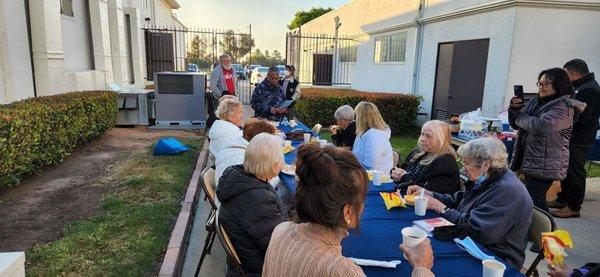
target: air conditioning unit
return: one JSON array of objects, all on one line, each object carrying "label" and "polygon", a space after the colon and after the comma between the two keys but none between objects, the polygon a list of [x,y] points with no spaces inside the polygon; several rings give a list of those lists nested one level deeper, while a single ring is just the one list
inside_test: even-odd
[{"label": "air conditioning unit", "polygon": [[206,75],[194,72],[161,72],[155,74],[154,78],[155,86],[155,100],[156,122],[156,128],[161,129],[181,128],[184,129],[200,129],[205,128],[206,124],[205,92],[206,90]]}]

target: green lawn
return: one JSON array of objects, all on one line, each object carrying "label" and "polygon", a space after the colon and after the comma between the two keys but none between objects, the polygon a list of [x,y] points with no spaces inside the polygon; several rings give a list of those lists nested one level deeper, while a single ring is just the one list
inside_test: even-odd
[{"label": "green lawn", "polygon": [[106,196],[102,201],[102,214],[92,218],[76,222],[66,227],[62,238],[54,242],[37,246],[27,253],[27,276],[42,276],[72,275],[81,276],[130,276],[157,275],[157,262],[163,257],[174,221],[180,209],[180,202],[189,182],[190,173],[203,142],[199,140],[180,140],[192,148],[192,150],[180,155],[170,156],[153,156],[150,148],[132,157],[111,176],[107,182],[117,184],[117,191]]},{"label": "green lawn", "polygon": [[[409,152],[416,147],[419,134],[417,130],[411,130],[405,135],[396,135],[392,136],[391,141],[392,147],[397,150],[401,153],[402,157],[401,162],[405,159]],[[590,168],[588,174],[588,178],[600,177],[600,165],[593,163]],[[331,134],[326,130],[321,132],[320,136],[324,139],[331,141]],[[587,163],[585,169],[587,170],[590,163]]]}]

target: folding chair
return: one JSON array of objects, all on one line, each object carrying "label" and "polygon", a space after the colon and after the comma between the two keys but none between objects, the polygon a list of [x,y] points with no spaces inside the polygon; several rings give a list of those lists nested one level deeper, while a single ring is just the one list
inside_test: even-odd
[{"label": "folding chair", "polygon": [[245,273],[242,267],[241,261],[225,229],[220,223],[218,219],[218,212],[217,210],[216,221],[216,231],[220,241],[226,253],[228,259],[235,269],[241,276],[245,276]]},{"label": "folding chair", "polygon": [[312,130],[316,136],[317,135],[318,135],[321,130],[322,126],[319,124],[315,124],[312,129]]},{"label": "folding chair", "polygon": [[211,206],[211,210],[207,219],[205,226],[207,233],[202,253],[194,276],[198,276],[204,259],[207,254],[210,254],[212,247],[216,234],[216,230],[215,226],[217,206],[215,198],[214,185],[214,177],[215,173],[214,169],[210,168],[205,168],[202,174],[203,178],[202,183],[202,188],[206,196],[205,201],[207,198]]},{"label": "folding chair", "polygon": [[[557,228],[553,218],[549,213],[534,206],[531,224],[529,230],[530,238],[528,239],[537,245],[542,245],[542,241],[541,232],[551,232],[556,230]],[[543,251],[540,251],[533,262],[529,267],[526,272],[525,276],[539,276],[538,272],[537,267],[540,261],[544,258]]]}]

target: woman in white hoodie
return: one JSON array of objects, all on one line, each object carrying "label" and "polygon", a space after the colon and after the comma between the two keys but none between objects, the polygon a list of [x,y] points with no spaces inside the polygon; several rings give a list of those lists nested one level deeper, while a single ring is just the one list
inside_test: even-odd
[{"label": "woman in white hoodie", "polygon": [[360,163],[364,166],[370,169],[383,171],[387,173],[393,168],[393,151],[390,141],[391,131],[379,112],[377,106],[369,102],[362,101],[355,107],[356,121],[356,130],[357,136],[354,143],[352,151]]},{"label": "woman in white hoodie", "polygon": [[223,171],[231,164],[240,164],[243,162],[244,152],[248,142],[243,137],[241,127],[244,121],[243,106],[239,101],[232,99],[226,99],[220,103],[215,113],[219,119],[215,121],[209,131],[208,136],[210,140],[209,149],[210,153],[215,157],[215,165],[216,169],[215,178],[217,182]]}]

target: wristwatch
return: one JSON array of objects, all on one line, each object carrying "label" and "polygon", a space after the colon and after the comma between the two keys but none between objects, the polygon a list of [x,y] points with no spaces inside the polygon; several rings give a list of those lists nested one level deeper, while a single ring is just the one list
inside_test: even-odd
[{"label": "wristwatch", "polygon": [[441,216],[442,215],[444,214],[449,210],[451,209],[447,207],[446,207],[440,211]]}]

